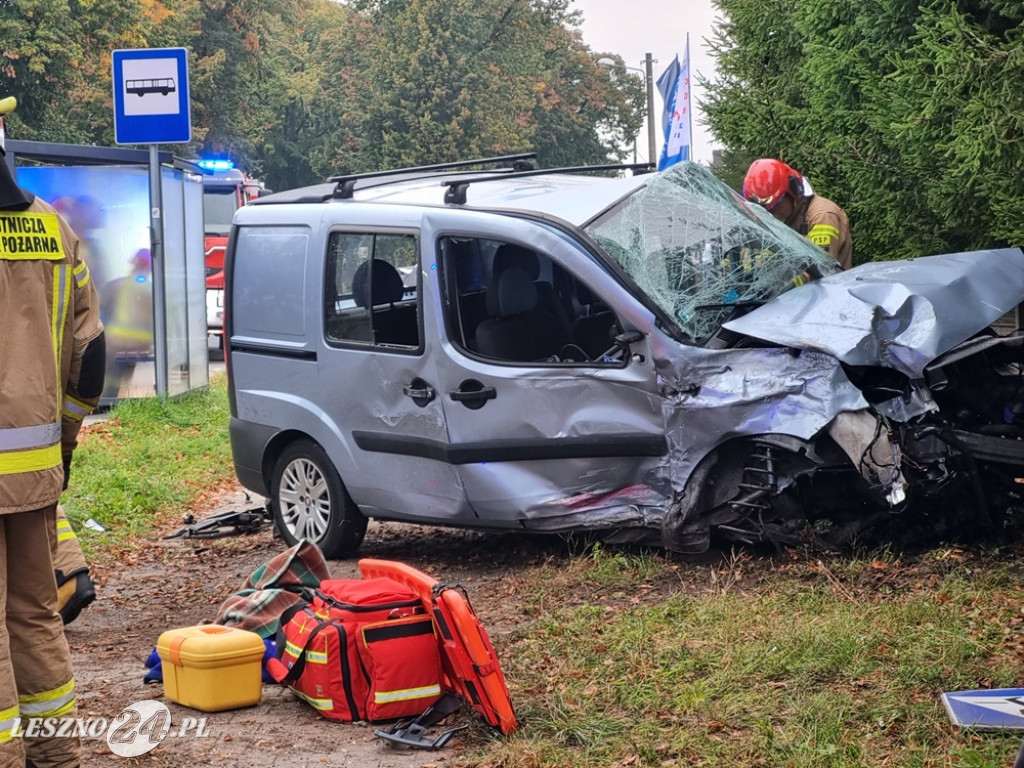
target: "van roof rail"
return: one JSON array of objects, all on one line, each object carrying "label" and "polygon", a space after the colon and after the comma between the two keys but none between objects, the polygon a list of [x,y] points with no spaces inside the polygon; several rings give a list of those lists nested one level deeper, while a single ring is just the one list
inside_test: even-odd
[{"label": "van roof rail", "polygon": [[392,176],[429,174],[435,172],[484,165],[496,165],[502,163],[511,163],[510,172],[524,172],[533,168],[528,161],[537,158],[536,152],[516,154],[420,166],[331,177],[327,182],[336,184],[333,196],[336,199],[350,199],[353,195],[358,180],[381,178]]},{"label": "van roof rail", "polygon": [[448,188],[445,192],[444,199],[445,204],[462,205],[466,203],[466,193],[470,184],[515,178],[521,178],[546,175],[621,170],[632,170],[636,175],[649,173],[655,171],[654,163],[649,163],[619,164],[592,166],[581,166],[544,169],[517,170],[499,175],[484,177],[467,177],[444,180],[440,183]]}]

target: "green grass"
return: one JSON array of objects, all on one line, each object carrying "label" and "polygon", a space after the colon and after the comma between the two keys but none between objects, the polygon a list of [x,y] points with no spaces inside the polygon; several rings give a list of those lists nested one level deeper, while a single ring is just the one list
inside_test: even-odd
[{"label": "green grass", "polygon": [[[576,557],[568,566],[549,564],[525,573],[523,589],[530,595],[557,593],[578,597],[533,607],[530,622],[502,640],[500,652],[523,728],[503,742],[467,756],[468,762],[490,766],[726,766],[808,768],[851,766],[997,766],[1011,763],[1020,735],[962,733],[950,725],[938,695],[945,691],[1021,684],[1021,618],[1024,602],[1019,576],[1005,562],[987,561],[975,568],[936,575],[928,558],[908,563],[842,558],[777,567],[767,562],[734,561],[723,568],[684,567],[653,555],[613,554],[597,547],[590,557]],[[608,575],[629,573],[660,584],[658,592],[621,591],[622,584]],[[895,589],[871,584],[872,567],[900,577]],[[729,582],[721,572],[743,571]]]},{"label": "green grass", "polygon": [[[228,431],[227,379],[221,374],[206,388],[165,400],[154,398],[124,400],[110,410],[109,419],[84,427],[73,461],[69,486],[61,500],[88,557],[96,559],[130,542],[132,538],[152,532],[155,524],[181,515],[214,489],[233,478]],[[82,527],[90,517],[107,529],[102,535]]]},{"label": "green grass", "polygon": [[[1024,584],[1019,565],[994,549],[943,548],[912,556],[885,550],[818,559],[807,555],[775,562],[739,552],[713,565],[683,564],[651,551],[594,545],[575,555],[556,554],[523,564],[503,577],[501,614],[516,606],[520,620],[491,627],[521,725],[511,736],[489,740],[479,728],[448,759],[452,764],[509,768],[583,768],[692,766],[762,768],[965,768],[1010,765],[1021,736],[1011,733],[971,734],[952,727],[939,699],[942,691],[1014,687],[1024,682]],[[64,502],[91,559],[106,558],[191,509],[232,478],[225,380],[221,377],[207,389],[169,400],[131,400],[115,408],[108,420],[85,430]],[[90,517],[107,527],[107,534],[82,533],[82,522]]]}]

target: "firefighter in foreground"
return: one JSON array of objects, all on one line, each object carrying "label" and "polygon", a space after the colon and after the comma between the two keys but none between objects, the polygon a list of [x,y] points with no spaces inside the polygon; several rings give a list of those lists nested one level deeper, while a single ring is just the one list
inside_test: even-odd
[{"label": "firefighter in foreground", "polygon": [[[81,764],[81,744],[77,738],[32,738],[14,735],[29,718],[59,718],[76,713],[76,697],[70,652],[58,611],[53,559],[57,546],[56,509],[85,413],[99,401],[106,355],[96,292],[79,252],[77,236],[50,206],[18,187],[5,161],[0,157],[0,326],[5,330],[0,336],[0,615],[5,617],[0,629],[0,768],[64,768]],[[3,116],[15,109],[15,98],[0,99],[0,156],[3,156]]]},{"label": "firefighter in foreground", "polygon": [[847,215],[839,206],[830,200],[814,193],[799,172],[779,160],[763,158],[754,161],[749,168],[744,180],[742,193],[747,200],[762,205],[776,218],[824,249],[844,270],[852,267],[852,242]]}]

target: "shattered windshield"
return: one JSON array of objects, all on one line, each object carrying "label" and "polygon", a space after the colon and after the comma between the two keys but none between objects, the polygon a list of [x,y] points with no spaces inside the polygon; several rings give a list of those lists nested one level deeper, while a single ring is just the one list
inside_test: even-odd
[{"label": "shattered windshield", "polygon": [[640,287],[694,341],[706,341],[729,317],[764,302],[793,287],[795,278],[810,269],[824,275],[840,269],[828,254],[774,218],[760,206],[749,204],[699,164],[683,162],[651,177],[651,181],[627,199],[593,221],[586,229]]}]

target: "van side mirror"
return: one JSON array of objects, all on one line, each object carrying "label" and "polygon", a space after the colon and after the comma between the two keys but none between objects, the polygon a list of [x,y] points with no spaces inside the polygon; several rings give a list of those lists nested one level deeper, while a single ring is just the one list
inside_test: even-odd
[{"label": "van side mirror", "polygon": [[602,358],[609,360],[624,360],[630,355],[630,346],[644,339],[644,333],[634,330],[620,333],[612,337],[614,345],[602,355]]},{"label": "van side mirror", "polygon": [[614,339],[615,345],[627,351],[631,345],[640,342],[644,337],[644,333],[634,330],[632,331],[626,331],[615,336]]}]

